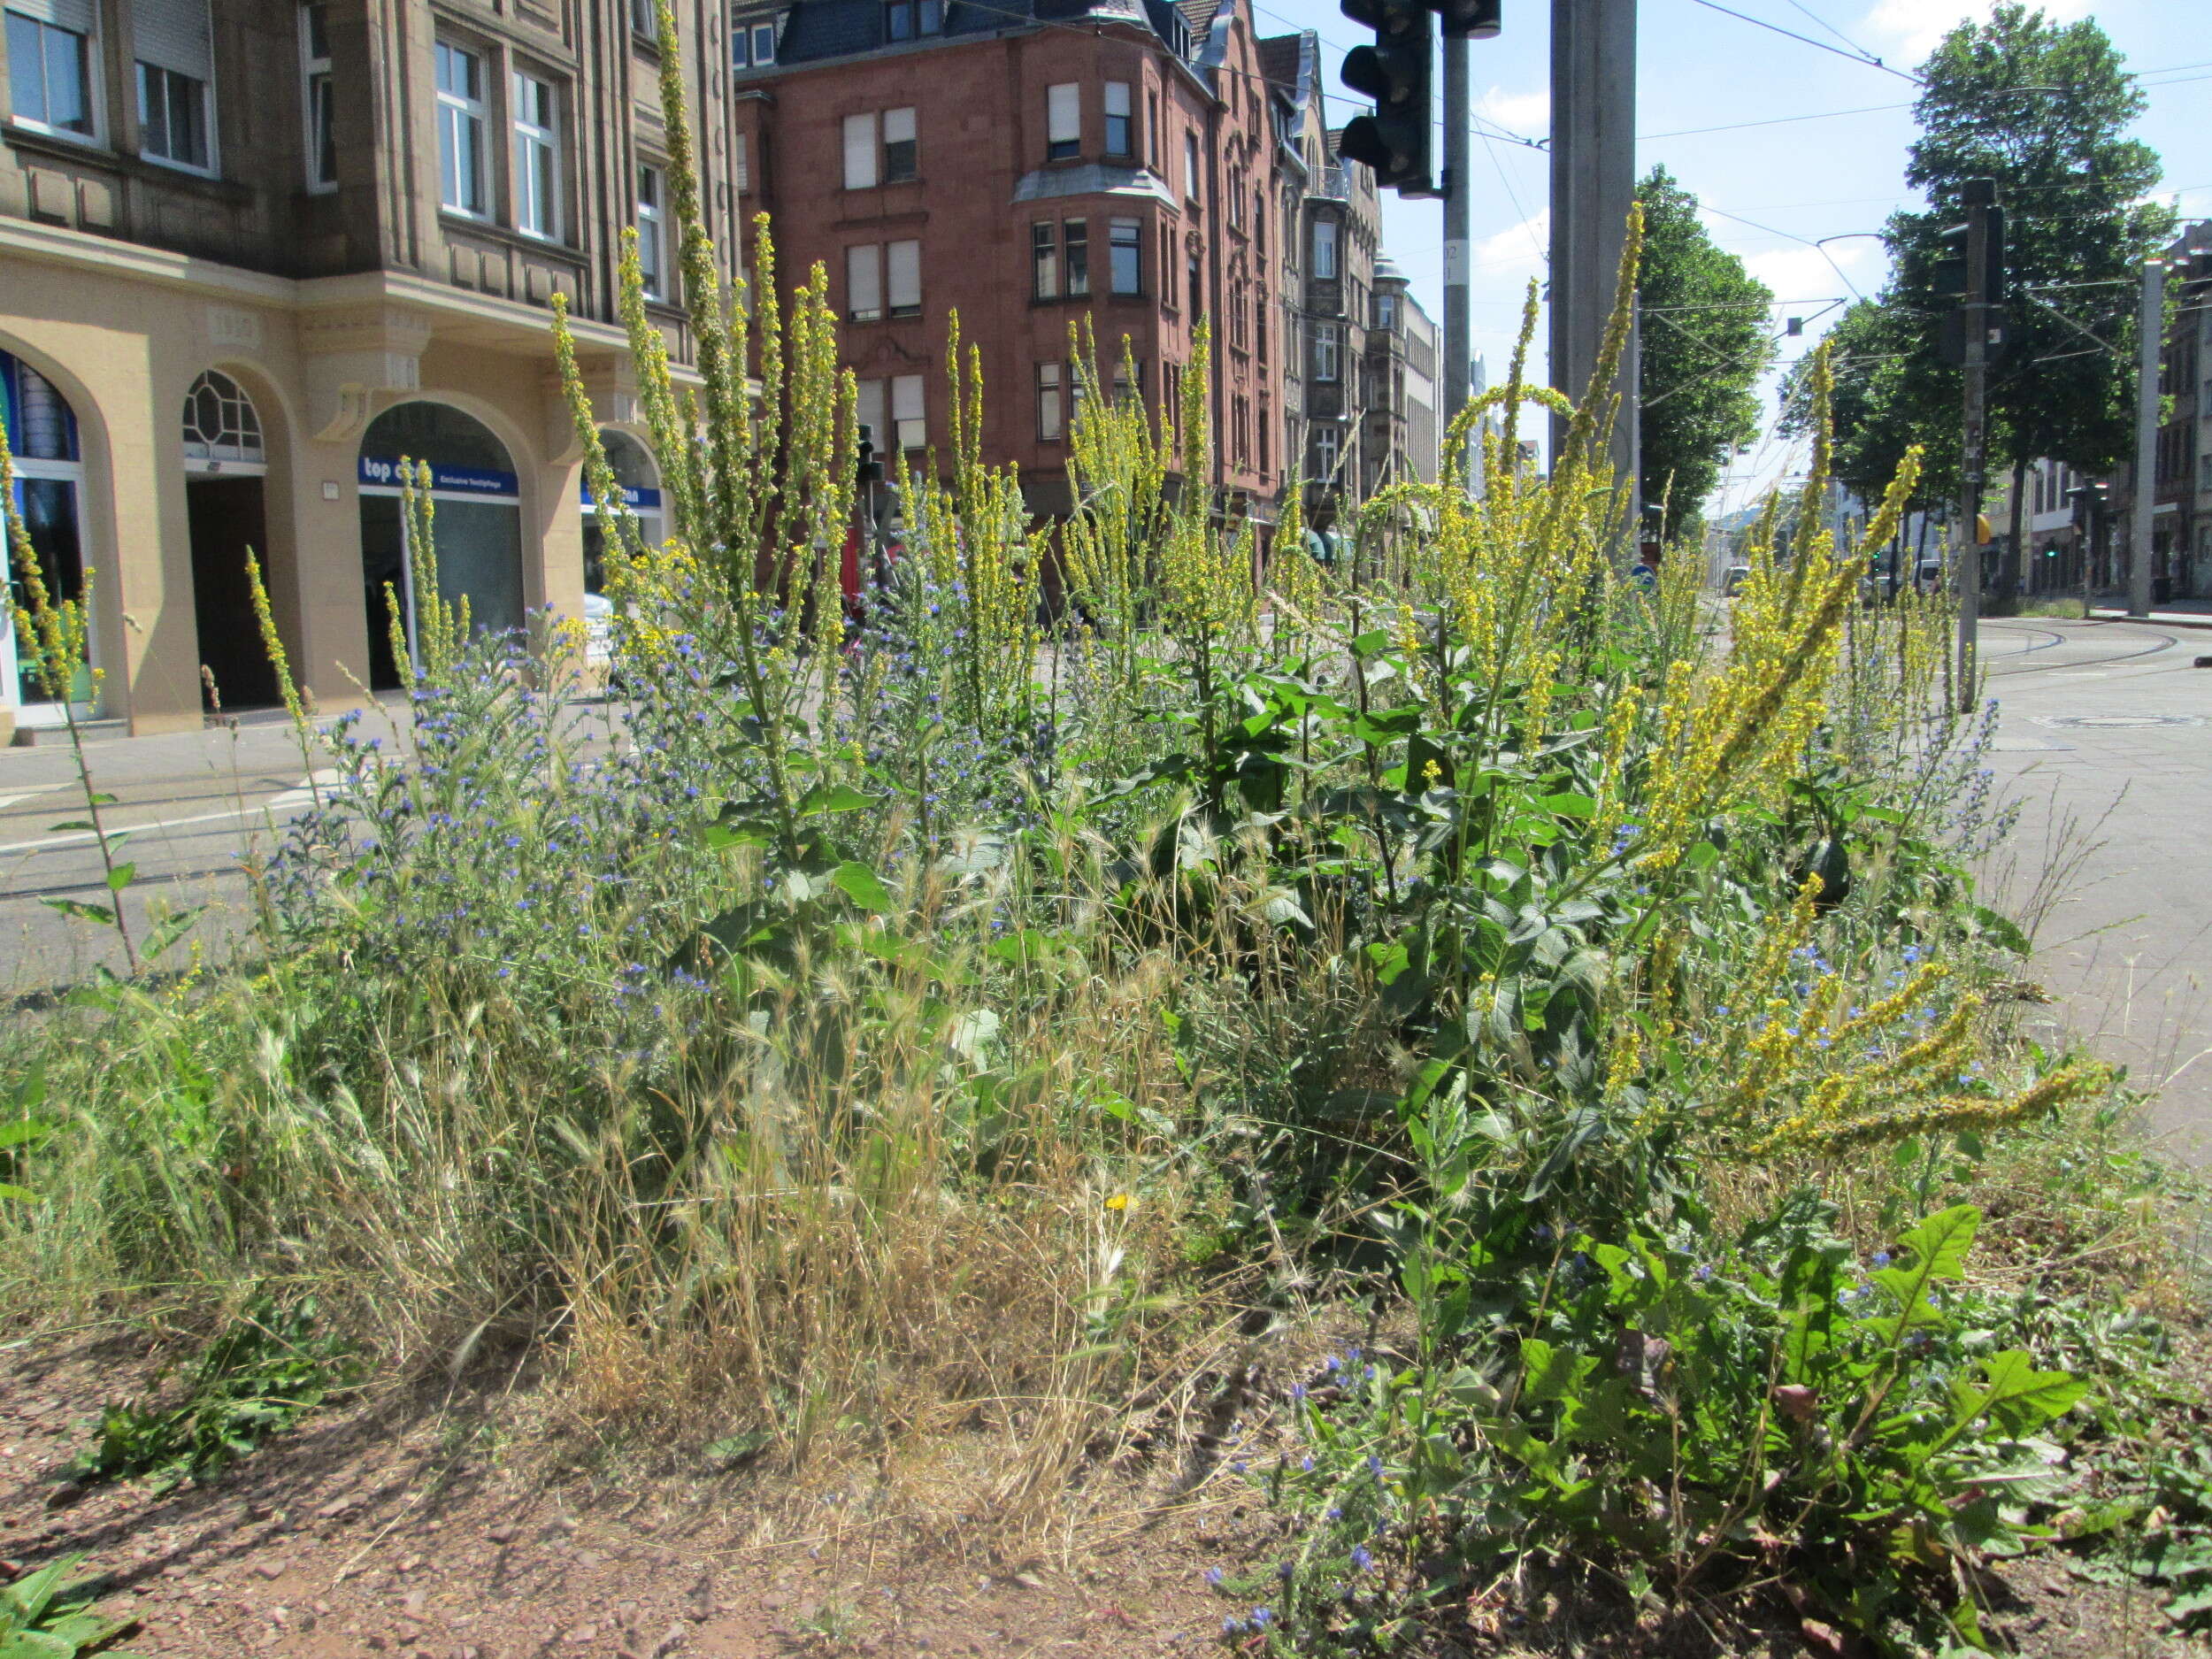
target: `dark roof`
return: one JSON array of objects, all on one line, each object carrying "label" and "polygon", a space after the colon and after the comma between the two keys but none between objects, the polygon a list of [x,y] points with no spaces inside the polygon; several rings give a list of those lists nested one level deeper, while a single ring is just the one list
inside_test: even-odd
[{"label": "dark roof", "polygon": [[894,43],[886,37],[886,9],[880,0],[801,0],[789,10],[777,50],[778,63],[785,65],[856,55],[893,45],[925,49],[938,39],[995,34],[1031,23],[1054,23],[1088,18],[1135,21],[1147,19],[1148,8],[1139,0],[946,0],[943,35]]},{"label": "dark roof", "polygon": [[1221,7],[1222,0],[1176,0],[1176,7],[1189,25],[1194,36],[1202,38],[1210,32],[1214,19]]},{"label": "dark roof", "polygon": [[1299,81],[1302,53],[1302,37],[1294,34],[1263,38],[1258,43],[1263,74],[1269,81],[1294,94]]}]

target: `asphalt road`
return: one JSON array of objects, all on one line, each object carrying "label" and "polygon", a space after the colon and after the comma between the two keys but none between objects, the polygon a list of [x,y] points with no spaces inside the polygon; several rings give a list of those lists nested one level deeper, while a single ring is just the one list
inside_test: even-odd
[{"label": "asphalt road", "polygon": [[[2192,667],[2195,656],[2212,655],[2212,632],[2132,623],[2009,619],[1985,624],[1982,649],[2001,720],[1988,763],[1997,786],[2020,806],[2018,828],[1984,872],[1985,892],[2032,923],[2038,951],[2030,972],[2056,1000],[2036,1016],[2055,1038],[2067,1033],[2160,1090],[2152,1122],[2176,1152],[2212,1164],[2212,670]],[[248,896],[238,859],[307,801],[307,766],[281,718],[250,716],[233,729],[97,742],[88,751],[97,787],[119,798],[109,821],[133,833],[126,855],[138,868],[125,909],[142,938],[153,909],[207,903],[200,930],[218,953],[244,922]],[[0,990],[19,995],[74,982],[96,961],[121,964],[113,933],[54,913],[42,898],[104,899],[98,855],[88,836],[49,826],[84,816],[67,748],[0,749]]]},{"label": "asphalt road", "polygon": [[2033,921],[2037,951],[2030,972],[2056,998],[2044,1022],[2130,1070],[2134,1081],[2157,1089],[2150,1125],[2170,1150],[2200,1164],[2212,1164],[2212,670],[2192,666],[2199,656],[2212,657],[2212,632],[2157,624],[2024,618],[1986,622],[1982,635],[1989,695],[1999,702],[2000,723],[1989,765],[2021,814],[2014,836],[1991,860],[1985,879],[2004,907]]},{"label": "asphalt road", "polygon": [[[195,933],[219,951],[244,918],[247,891],[238,860],[250,846],[271,846],[276,828],[309,802],[308,771],[289,725],[280,717],[248,716],[235,728],[90,742],[86,751],[96,789],[117,798],[103,813],[108,828],[130,832],[118,859],[134,864],[137,874],[124,894],[125,918],[142,941],[159,914],[190,905],[209,905]],[[42,902],[53,897],[104,903],[108,896],[99,850],[90,833],[52,827],[87,818],[72,750],[60,742],[0,749],[0,991],[17,997],[81,980],[96,962],[121,968],[122,949],[112,930],[59,914]]]}]

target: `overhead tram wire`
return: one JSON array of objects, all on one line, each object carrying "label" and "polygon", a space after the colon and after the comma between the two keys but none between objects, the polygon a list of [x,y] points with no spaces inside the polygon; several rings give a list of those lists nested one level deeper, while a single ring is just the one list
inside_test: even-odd
[{"label": "overhead tram wire", "polygon": [[1864,65],[1874,67],[1918,86],[1924,85],[1919,77],[1888,65],[1878,57],[1857,50],[1847,50],[1769,21],[1718,4],[1718,0],[1692,0],[1694,4],[1783,35],[1799,42]]}]

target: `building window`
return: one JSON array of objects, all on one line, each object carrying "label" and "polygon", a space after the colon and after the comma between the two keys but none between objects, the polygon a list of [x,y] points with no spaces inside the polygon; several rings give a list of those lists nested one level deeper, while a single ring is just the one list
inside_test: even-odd
[{"label": "building window", "polygon": [[878,153],[878,118],[873,112],[846,116],[843,124],[843,183],[846,189],[862,189],[874,188],[879,182]]},{"label": "building window", "polygon": [[1193,204],[1200,204],[1202,200],[1198,141],[1194,133],[1187,132],[1185,137],[1185,173],[1184,188],[1187,199]]},{"label": "building window", "polygon": [[1233,177],[1230,180],[1227,188],[1229,215],[1232,228],[1241,231],[1244,224],[1243,188],[1240,180]]},{"label": "building window", "polygon": [[879,245],[870,244],[848,248],[846,254],[848,298],[846,315],[849,321],[863,322],[880,320],[883,315],[881,273],[881,250]]},{"label": "building window", "polygon": [[1090,294],[1087,250],[1087,220],[1071,219],[1064,222],[1065,292],[1071,297],[1084,297]]},{"label": "building window", "polygon": [[1148,130],[1146,137],[1147,160],[1156,173],[1160,165],[1159,140],[1161,127],[1157,93],[1148,94]]},{"label": "building window", "polygon": [[1256,187],[1253,192],[1252,221],[1252,232],[1256,250],[1263,256],[1266,240],[1265,215],[1266,211],[1266,198],[1263,189]]},{"label": "building window", "polygon": [[1315,380],[1324,382],[1336,382],[1340,376],[1339,326],[1333,323],[1317,324],[1315,330]]},{"label": "building window", "polygon": [[1334,426],[1322,426],[1314,430],[1314,470],[1316,478],[1325,483],[1333,482],[1337,471],[1340,451],[1340,434]]},{"label": "building window", "polygon": [[927,436],[924,409],[924,376],[916,374],[894,377],[891,382],[891,415],[898,448],[903,450],[917,450],[926,447]]},{"label": "building window", "polygon": [[[79,512],[79,488],[84,475],[74,412],[60,392],[28,365],[0,349],[0,408],[16,478],[17,529],[27,541],[50,595],[57,601],[83,599],[83,538]],[[19,664],[16,686],[0,690],[0,704],[39,702],[48,695],[35,671]],[[14,600],[21,605],[25,596],[18,587]]]},{"label": "building window", "polygon": [[9,10],[5,19],[13,121],[50,132],[89,138],[96,135],[89,66],[88,40],[94,19],[91,0],[68,0],[67,4],[40,8],[49,15],[44,20]]},{"label": "building window", "polygon": [[561,233],[559,144],[557,94],[552,84],[519,70],[512,74],[512,133],[516,178],[515,225],[522,233],[546,239],[557,239]]},{"label": "building window", "polygon": [[887,40],[895,42],[942,34],[944,16],[944,0],[889,0],[885,8],[885,28]]},{"label": "building window", "polygon": [[484,181],[485,116],[481,58],[446,42],[438,42],[435,50],[442,195],[442,205],[448,211],[479,218],[488,216]]},{"label": "building window", "polygon": [[1036,367],[1036,389],[1038,434],[1041,441],[1057,443],[1064,437],[1064,415],[1062,367],[1058,363],[1041,363]]},{"label": "building window", "polygon": [[182,424],[185,455],[188,471],[211,473],[224,468],[246,473],[264,467],[266,457],[262,431],[253,402],[235,381],[216,370],[203,371],[187,394]]},{"label": "building window", "polygon": [[[733,35],[733,52],[735,65],[738,68],[768,66],[776,63],[777,26],[772,19],[748,23],[740,22],[734,26]],[[655,22],[649,30],[657,34],[658,26]]]},{"label": "building window", "polygon": [[1234,464],[1240,467],[1249,467],[1248,426],[1248,400],[1240,395],[1232,399],[1232,451]]},{"label": "building window", "polygon": [[301,41],[305,158],[308,188],[318,191],[334,188],[337,181],[334,134],[334,84],[326,28],[326,4],[321,0],[301,6]]},{"label": "building window", "polygon": [[1388,294],[1379,294],[1374,296],[1373,310],[1375,326],[1387,331],[1394,326],[1395,311],[1395,296]]},{"label": "building window", "polygon": [[1256,426],[1257,470],[1263,475],[1271,471],[1271,411],[1267,400],[1262,399],[1259,404]]},{"label": "building window", "polygon": [[211,171],[210,92],[212,74],[212,51],[205,0],[142,0],[134,17],[142,157],[203,173]]},{"label": "building window", "polygon": [[1206,295],[1200,254],[1194,251],[1189,254],[1187,264],[1190,310],[1194,316],[1204,314],[1206,308]]},{"label": "building window", "polygon": [[919,242],[917,239],[890,242],[887,247],[888,313],[895,318],[918,317],[921,312],[921,281],[919,267]]},{"label": "building window", "polygon": [[[1143,364],[1133,357],[1125,355],[1116,361],[1112,373],[1112,397],[1117,403],[1125,403],[1132,400],[1141,400],[1143,383]],[[1128,337],[1124,336],[1125,347]]]},{"label": "building window", "polygon": [[[856,418],[861,434],[879,454],[888,447],[889,432],[887,423],[887,382],[880,379],[859,380],[856,386]],[[891,476],[897,482],[895,470]]]},{"label": "building window", "polygon": [[1263,284],[1259,288],[1254,313],[1256,355],[1258,361],[1264,365],[1269,357],[1269,340],[1268,318],[1271,303]]},{"label": "building window", "polygon": [[910,182],[918,179],[918,150],[916,110],[910,107],[887,110],[882,116],[883,176],[886,182]]},{"label": "building window", "polygon": [[1047,160],[1074,159],[1080,151],[1080,88],[1075,82],[1053,85],[1047,88]]},{"label": "building window", "polygon": [[1038,300],[1051,300],[1059,297],[1059,264],[1055,227],[1051,221],[1033,222],[1033,297]]},{"label": "building window", "polygon": [[749,135],[741,133],[734,135],[733,153],[733,173],[735,189],[741,196],[750,192]]},{"label": "building window", "polygon": [[1314,224],[1311,273],[1316,280],[1333,280],[1338,278],[1338,225],[1334,219],[1317,219]]},{"label": "building window", "polygon": [[1109,81],[1104,85],[1104,150],[1106,155],[1116,157],[1133,157],[1134,153],[1132,88],[1128,82]]},{"label": "building window", "polygon": [[656,167],[641,165],[637,174],[636,227],[638,242],[638,257],[643,293],[649,298],[660,299],[665,296],[666,250],[663,173]]},{"label": "building window", "polygon": [[1160,267],[1164,292],[1163,296],[1164,303],[1171,308],[1179,303],[1176,286],[1177,263],[1174,257],[1174,226],[1163,221],[1160,229]]}]

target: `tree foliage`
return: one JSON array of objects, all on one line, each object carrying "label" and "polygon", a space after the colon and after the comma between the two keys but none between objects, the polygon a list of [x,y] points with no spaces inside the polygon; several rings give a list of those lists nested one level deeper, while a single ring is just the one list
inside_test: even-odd
[{"label": "tree foliage", "polygon": [[1747,271],[1741,259],[1715,245],[1699,220],[1697,198],[1659,165],[1637,188],[1645,217],[1644,263],[1640,280],[1641,412],[1640,471],[1647,500],[1668,499],[1672,524],[1691,522],[1717,482],[1722,465],[1756,439],[1760,405],[1754,388],[1777,350],[1767,331],[1772,293]]},{"label": "tree foliage", "polygon": [[2005,211],[2011,292],[2008,349],[1989,379],[1991,462],[2007,466],[2047,456],[2093,472],[2116,463],[2131,442],[2132,322],[2139,265],[2172,231],[2170,211],[2141,200],[2162,174],[2158,153],[2125,132],[2146,102],[2117,50],[2093,19],[2062,24],[2019,3],[2001,4],[1985,22],[1964,22],[1946,37],[1923,67],[1924,89],[1915,109],[1923,134],[1913,148],[1905,180],[1928,197],[1928,211],[1894,213],[1887,227],[1909,346],[1904,389],[1921,396],[1959,382],[1939,352],[1941,314],[1951,303],[1936,291],[1934,264],[1947,255],[1941,232],[1962,219],[1962,188],[1969,179],[1991,178]]}]

